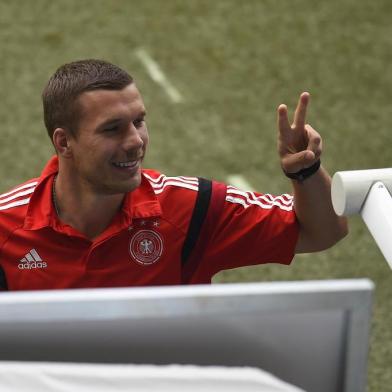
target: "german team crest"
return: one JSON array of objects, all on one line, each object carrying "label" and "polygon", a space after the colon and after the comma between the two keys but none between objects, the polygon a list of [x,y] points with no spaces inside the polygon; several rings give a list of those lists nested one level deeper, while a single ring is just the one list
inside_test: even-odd
[{"label": "german team crest", "polygon": [[129,248],[131,256],[133,257],[135,261],[142,265],[150,265],[155,263],[159,259],[162,254],[163,248],[163,242],[161,236],[157,232],[150,230],[140,230],[135,233],[132,238],[130,242]]}]

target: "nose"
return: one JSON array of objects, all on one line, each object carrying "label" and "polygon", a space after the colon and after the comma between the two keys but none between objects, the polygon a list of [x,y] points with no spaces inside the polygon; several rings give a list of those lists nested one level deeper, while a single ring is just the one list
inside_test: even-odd
[{"label": "nose", "polygon": [[143,139],[139,130],[135,126],[132,122],[131,122],[128,127],[124,138],[124,150],[137,149],[139,149],[143,147],[144,143]]}]

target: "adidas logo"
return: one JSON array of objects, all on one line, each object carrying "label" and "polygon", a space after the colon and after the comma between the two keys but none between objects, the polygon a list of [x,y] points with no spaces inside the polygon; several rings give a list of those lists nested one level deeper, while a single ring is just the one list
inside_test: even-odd
[{"label": "adidas logo", "polygon": [[30,269],[41,268],[45,268],[47,267],[47,263],[42,260],[38,253],[35,249],[31,249],[21,260],[19,260],[18,268],[21,269]]}]

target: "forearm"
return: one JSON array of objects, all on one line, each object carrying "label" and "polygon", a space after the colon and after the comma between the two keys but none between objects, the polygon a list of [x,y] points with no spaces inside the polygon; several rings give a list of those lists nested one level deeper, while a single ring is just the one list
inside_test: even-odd
[{"label": "forearm", "polygon": [[316,173],[302,182],[292,181],[294,193],[294,205],[300,227],[300,234],[296,249],[296,253],[303,253],[319,251],[328,248],[333,245],[345,236],[348,232],[348,230],[346,218],[337,216],[334,211],[331,199],[331,179],[326,170],[321,167]]}]

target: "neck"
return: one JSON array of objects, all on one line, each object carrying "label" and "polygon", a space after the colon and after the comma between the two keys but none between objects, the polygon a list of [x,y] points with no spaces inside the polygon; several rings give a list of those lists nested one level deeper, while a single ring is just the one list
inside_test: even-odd
[{"label": "neck", "polygon": [[53,202],[57,213],[61,221],[76,229],[90,239],[94,239],[106,229],[121,207],[124,196],[124,194],[104,195],[95,193],[86,186],[67,180],[59,173],[54,181],[53,190]]}]

